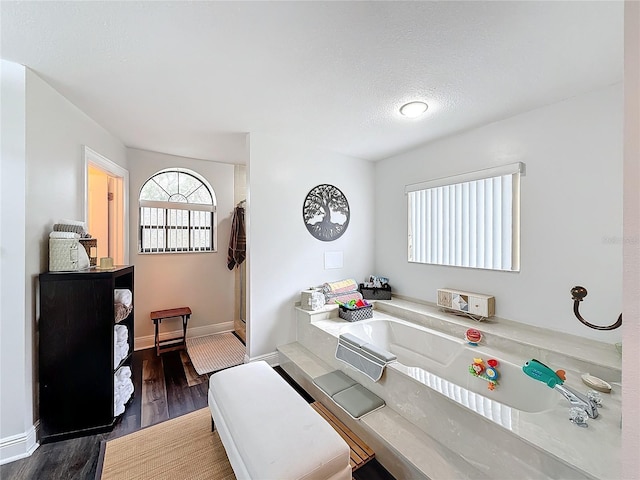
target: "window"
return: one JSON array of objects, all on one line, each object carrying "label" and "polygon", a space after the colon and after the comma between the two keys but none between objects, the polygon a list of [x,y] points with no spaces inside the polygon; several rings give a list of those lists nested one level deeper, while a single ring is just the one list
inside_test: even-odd
[{"label": "window", "polygon": [[216,205],[215,194],[206,180],[193,171],[179,168],[174,168],[158,172],[146,181],[141,189],[139,199],[140,208],[139,239],[139,252],[144,253],[195,252],[207,252],[216,251]]},{"label": "window", "polygon": [[411,185],[404,188],[408,198],[408,261],[411,262],[519,272],[519,238],[520,176],[524,171],[524,163],[513,164]]}]

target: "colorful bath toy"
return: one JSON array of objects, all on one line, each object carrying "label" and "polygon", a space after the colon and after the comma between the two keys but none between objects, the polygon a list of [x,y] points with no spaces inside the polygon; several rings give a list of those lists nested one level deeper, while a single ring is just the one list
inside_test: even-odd
[{"label": "colorful bath toy", "polygon": [[550,388],[554,388],[557,384],[562,385],[566,379],[565,372],[564,370],[558,370],[554,372],[553,370],[541,362],[533,358],[532,360],[528,361],[523,365],[522,369],[525,374],[541,382],[547,384]]},{"label": "colorful bath toy", "polygon": [[465,332],[465,339],[470,345],[477,346],[478,344],[482,339],[482,334],[479,330],[471,328]]},{"label": "colorful bath toy", "polygon": [[469,367],[469,373],[488,382],[488,389],[493,391],[498,384],[499,373],[497,369],[498,363],[497,359],[491,359],[487,360],[487,364],[486,366],[482,358],[474,358],[472,363]]}]

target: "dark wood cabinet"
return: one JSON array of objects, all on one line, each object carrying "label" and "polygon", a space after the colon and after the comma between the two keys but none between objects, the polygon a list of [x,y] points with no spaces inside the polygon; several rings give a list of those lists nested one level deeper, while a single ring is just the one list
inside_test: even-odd
[{"label": "dark wood cabinet", "polygon": [[134,293],[134,266],[122,266],[107,271],[94,269],[76,272],[51,272],[40,274],[40,314],[38,324],[40,442],[45,442],[106,431],[113,427],[115,422],[114,409],[114,374],[120,366],[129,364],[133,351],[134,329],[134,314],[132,309],[127,317],[118,323],[128,328],[129,353],[118,365],[114,365],[114,328],[116,324],[114,293],[116,289],[127,289]]}]

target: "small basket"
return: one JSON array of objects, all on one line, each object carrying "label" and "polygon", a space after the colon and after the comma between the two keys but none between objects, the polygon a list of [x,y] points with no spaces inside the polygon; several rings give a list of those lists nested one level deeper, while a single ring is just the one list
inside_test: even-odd
[{"label": "small basket", "polygon": [[49,238],[49,270],[53,272],[60,271],[77,271],[79,268],[79,257],[78,253],[79,243],[77,239]]},{"label": "small basket", "polygon": [[349,309],[341,305],[339,307],[339,317],[348,321],[351,322],[372,318],[373,314],[372,309],[372,305],[370,305],[353,309]]},{"label": "small basket", "polygon": [[90,266],[97,266],[97,238],[82,238],[78,240],[83,247],[84,247],[88,257],[90,261]]},{"label": "small basket", "polygon": [[387,285],[379,288],[369,287],[365,287],[363,283],[359,284],[361,294],[362,294],[364,299],[369,300],[391,300],[392,296],[391,286]]}]

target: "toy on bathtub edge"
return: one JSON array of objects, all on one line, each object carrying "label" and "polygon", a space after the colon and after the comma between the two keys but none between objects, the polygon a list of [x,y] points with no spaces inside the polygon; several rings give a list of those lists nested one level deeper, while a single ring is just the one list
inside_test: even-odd
[{"label": "toy on bathtub edge", "polygon": [[493,391],[498,384],[499,373],[496,367],[498,366],[498,361],[494,359],[487,360],[487,364],[486,366],[482,358],[474,358],[472,363],[469,367],[469,373],[488,382],[488,389]]},{"label": "toy on bathtub edge", "polygon": [[478,330],[473,328],[469,328],[465,333],[465,339],[468,343],[468,344],[473,346],[477,346],[478,344],[482,339],[482,333]]}]

